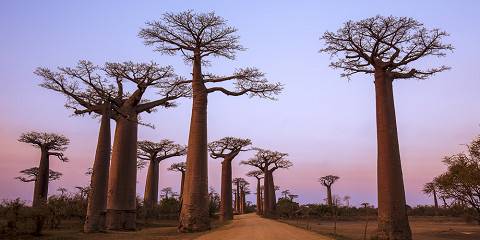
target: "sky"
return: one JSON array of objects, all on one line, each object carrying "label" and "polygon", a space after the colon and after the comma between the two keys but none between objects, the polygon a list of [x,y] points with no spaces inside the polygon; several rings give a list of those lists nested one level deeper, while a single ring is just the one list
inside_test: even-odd
[{"label": "sky", "polygon": [[[420,66],[448,65],[453,69],[424,80],[398,80],[394,82],[394,89],[399,138],[407,201],[408,205],[429,204],[433,201],[421,192],[422,185],[446,169],[441,162],[442,157],[464,151],[464,146],[480,133],[480,110],[478,103],[480,76],[478,65],[480,29],[474,26],[480,22],[479,1],[401,1],[327,1],[71,1],[42,1],[4,0],[0,5],[0,199],[22,198],[30,202],[34,183],[23,183],[14,179],[20,170],[39,165],[39,150],[17,140],[21,133],[32,130],[61,133],[70,138],[71,143],[65,154],[71,160],[67,163],[51,158],[51,168],[64,174],[61,179],[50,183],[49,193],[55,194],[57,188],[64,187],[73,191],[75,186],[87,186],[90,180],[83,173],[92,166],[99,124],[98,118],[72,116],[72,112],[64,108],[65,98],[61,95],[39,87],[41,80],[32,73],[38,67],[74,66],[77,61],[85,59],[100,65],[107,61],[157,62],[161,65],[172,65],[178,75],[189,76],[192,67],[185,64],[180,56],[164,56],[145,45],[136,35],[146,22],[156,20],[165,12],[178,12],[190,9],[200,13],[213,11],[227,20],[228,24],[237,28],[241,44],[248,50],[238,53],[235,61],[215,58],[206,71],[226,75],[242,67],[259,67],[270,81],[283,83],[285,88],[276,101],[245,97],[229,97],[219,94],[210,94],[208,109],[208,140],[213,141],[226,136],[250,138],[255,146],[288,153],[294,166],[287,170],[278,170],[275,174],[275,184],[298,195],[301,203],[322,203],[327,193],[317,180],[321,176],[332,174],[341,178],[333,187],[334,194],[351,196],[351,203],[355,205],[365,202],[376,204],[376,132],[373,76],[363,75],[354,76],[349,80],[340,77],[340,71],[329,68],[330,56],[318,52],[324,45],[318,38],[326,31],[335,31],[347,20],[358,20],[380,14],[412,17],[425,24],[426,28],[440,28],[451,34],[444,40],[454,46],[455,50],[443,58],[430,58],[420,62]],[[187,144],[191,105],[190,99],[183,99],[175,109],[161,109],[154,113],[141,115],[144,120],[155,125],[155,129],[139,127],[139,140],[159,141],[166,138],[182,144]],[[171,163],[184,161],[186,157],[176,157],[160,163],[160,188],[169,186],[179,192],[180,175],[166,170]],[[246,177],[254,187],[255,180],[244,176],[252,167],[237,165],[252,156],[254,152],[245,152],[238,156],[233,165],[233,177]],[[220,191],[220,160],[209,159],[209,185]],[[138,172],[137,194],[143,195],[146,170]],[[254,195],[248,197],[254,203]]]}]

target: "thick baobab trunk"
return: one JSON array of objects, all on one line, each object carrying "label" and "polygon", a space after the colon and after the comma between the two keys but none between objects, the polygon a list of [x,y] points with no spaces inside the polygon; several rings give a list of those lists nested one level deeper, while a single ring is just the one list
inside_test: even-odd
[{"label": "thick baobab trunk", "polygon": [[272,171],[268,171],[269,179],[269,183],[270,201],[271,201],[270,206],[271,214],[274,215],[276,214],[276,197],[275,186],[273,178],[273,173]]},{"label": "thick baobab trunk", "polygon": [[158,205],[158,195],[159,173],[159,162],[155,160],[150,160],[148,169],[147,174],[145,189],[144,196],[144,204],[147,211],[152,209],[157,203]]},{"label": "thick baobab trunk", "polygon": [[138,127],[137,116],[132,114],[131,119],[121,118],[117,120],[114,140],[109,178],[107,205],[107,217],[106,224],[108,229],[119,230],[136,230],[136,186],[137,164],[137,131]]},{"label": "thick baobab trunk", "polygon": [[237,183],[236,187],[235,200],[235,212],[240,213],[240,187]]},{"label": "thick baobab trunk", "polygon": [[264,190],[263,199],[263,213],[265,217],[269,217],[272,215],[271,211],[271,207],[270,186],[270,179],[269,181],[270,175],[267,173],[269,172],[266,168],[264,171],[264,187],[263,192]]},{"label": "thick baobab trunk", "polygon": [[102,231],[105,229],[106,208],[107,202],[107,192],[110,160],[111,144],[110,113],[109,115],[110,105],[107,105],[102,117],[100,127],[95,157],[91,179],[90,190],[88,197],[88,204],[86,218],[83,231],[88,233]]},{"label": "thick baobab trunk", "polygon": [[222,162],[222,168],[221,185],[220,218],[221,221],[233,220],[232,197],[232,175],[231,160],[229,159],[224,159]]},{"label": "thick baobab trunk", "polygon": [[179,224],[179,231],[184,232],[204,231],[210,229],[209,208],[208,185],[208,166],[207,135],[207,99],[208,95],[207,90],[203,82],[201,68],[201,59],[199,49],[194,52],[192,91],[193,95],[192,112],[189,135],[186,165],[186,174],[182,206]]},{"label": "thick baobab trunk", "polygon": [[180,194],[180,198],[183,199],[184,189],[185,176],[185,172],[181,172],[181,183]]},{"label": "thick baobab trunk", "polygon": [[327,202],[330,207],[334,206],[333,205],[333,201],[332,197],[331,186],[326,186],[327,190]]},{"label": "thick baobab trunk", "polygon": [[381,70],[376,70],[375,75],[376,108],[377,118],[377,133],[378,155],[377,163],[378,205],[378,239],[401,240],[408,240],[412,239],[406,209],[405,195],[400,157],[393,94],[393,86],[392,88],[393,79],[385,72]]},{"label": "thick baobab trunk", "polygon": [[47,201],[48,190],[49,172],[49,156],[48,149],[41,148],[41,158],[40,160],[38,174],[35,181],[33,201],[32,204],[33,207],[39,207],[46,203]]},{"label": "thick baobab trunk", "polygon": [[256,206],[256,211],[258,215],[262,215],[262,209],[261,196],[261,192],[260,179],[257,179],[256,196],[256,202],[257,208]]},{"label": "thick baobab trunk", "polygon": [[240,199],[239,203],[240,201],[239,212],[240,214],[244,214],[245,212],[245,200],[244,202],[245,197],[245,193],[243,188],[241,188],[240,191],[240,196],[239,201]]}]

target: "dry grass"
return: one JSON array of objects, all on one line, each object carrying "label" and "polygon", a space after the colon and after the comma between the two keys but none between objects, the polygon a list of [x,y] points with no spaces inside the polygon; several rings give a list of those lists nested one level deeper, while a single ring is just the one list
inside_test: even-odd
[{"label": "dry grass", "polygon": [[[476,240],[480,239],[480,225],[473,223],[467,223],[463,220],[459,218],[427,217],[410,217],[410,224],[413,234],[413,239],[430,240],[444,240],[448,239],[463,240]],[[363,239],[363,234],[366,221],[356,220],[351,221],[341,221],[337,222],[337,239],[355,240],[359,240]],[[309,227],[313,231],[326,235],[332,236],[334,225],[332,221],[322,220],[312,220],[308,222],[304,220],[280,220],[282,221],[298,227],[305,228]],[[375,234],[377,226],[377,221],[369,221],[367,232],[367,239],[371,239]]]},{"label": "dry grass", "polygon": [[[43,235],[40,237],[35,237],[31,235],[23,235],[15,237],[10,237],[7,239],[29,239],[62,240],[72,240],[89,239],[96,240],[100,239],[111,240],[155,239],[160,240],[168,239],[183,240],[190,240],[209,232],[197,233],[179,233],[177,230],[177,220],[160,220],[149,223],[148,227],[145,227],[136,231],[108,231],[104,233],[85,234],[82,230],[82,224],[78,221],[67,221],[63,222],[59,229],[51,230],[47,229],[43,231]],[[216,221],[212,221],[212,229],[215,229],[221,226],[220,222]]]}]

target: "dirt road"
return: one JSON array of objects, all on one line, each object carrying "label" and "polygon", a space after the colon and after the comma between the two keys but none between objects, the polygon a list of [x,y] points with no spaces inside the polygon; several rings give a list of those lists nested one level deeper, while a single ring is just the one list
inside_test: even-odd
[{"label": "dirt road", "polygon": [[272,220],[262,218],[254,214],[247,214],[245,215],[235,216],[235,219],[229,224],[211,232],[196,238],[196,240],[217,240],[221,239],[238,240],[313,240],[329,240],[331,239],[305,230]]}]

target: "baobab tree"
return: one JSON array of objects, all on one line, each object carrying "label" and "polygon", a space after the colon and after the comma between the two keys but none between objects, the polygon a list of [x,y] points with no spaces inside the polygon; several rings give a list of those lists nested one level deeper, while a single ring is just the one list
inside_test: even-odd
[{"label": "baobab tree", "polygon": [[293,165],[290,161],[285,158],[289,155],[286,153],[282,153],[277,151],[273,151],[257,148],[255,156],[246,161],[242,161],[241,164],[253,166],[257,168],[263,172],[264,176],[263,213],[265,217],[271,217],[275,214],[276,204],[275,191],[275,187],[273,177],[273,172],[280,168],[287,169]]},{"label": "baobab tree", "polygon": [[157,143],[149,141],[138,141],[138,149],[137,156],[140,161],[144,162],[148,162],[148,167],[145,187],[144,198],[144,205],[147,211],[147,212],[152,210],[154,206],[158,204],[159,173],[159,166],[160,162],[164,160],[172,157],[181,156],[186,154],[186,147],[181,145],[177,144],[170,140],[164,139]]},{"label": "baobab tree", "polygon": [[48,191],[48,185],[50,177],[49,160],[50,156],[54,156],[63,162],[67,162],[68,158],[65,157],[63,152],[67,149],[67,146],[70,142],[68,138],[64,136],[59,134],[42,132],[30,131],[32,132],[23,133],[18,140],[20,142],[27,143],[41,150],[41,156],[37,174],[35,178],[35,182],[32,207],[39,207],[46,203],[47,199]]},{"label": "baobab tree", "polygon": [[225,137],[221,139],[210,143],[209,143],[208,147],[210,155],[213,159],[218,159],[220,158],[224,160],[221,162],[222,166],[220,202],[220,220],[224,221],[229,220],[233,220],[232,197],[232,162],[237,155],[242,151],[247,151],[246,147],[251,145],[251,140],[232,137]]},{"label": "baobab tree", "polygon": [[232,183],[234,186],[235,187],[234,192],[235,192],[234,195],[235,199],[234,204],[234,209],[236,213],[240,213],[240,182],[244,179],[242,178],[234,178],[232,181]]},{"label": "baobab tree", "polygon": [[[282,85],[278,83],[271,84],[266,79],[263,73],[256,68],[249,68],[239,69],[230,76],[218,76],[203,73],[202,66],[210,64],[208,57],[224,57],[231,60],[235,59],[235,53],[244,49],[239,43],[239,38],[236,34],[236,29],[227,25],[226,21],[212,12],[203,14],[197,14],[190,10],[178,13],[165,13],[159,21],[150,22],[140,31],[139,36],[144,39],[145,44],[155,46],[157,51],[163,54],[173,55],[179,53],[183,56],[185,62],[192,65],[192,79],[184,81],[191,84],[193,101],[188,143],[186,183],[182,210],[180,216],[179,230],[184,232],[210,230],[210,222],[208,210],[208,176],[207,171],[208,167],[207,134],[207,98],[210,93],[219,92],[229,96],[235,96],[248,95],[271,99],[282,90]],[[226,82],[234,81],[234,91],[223,87]],[[217,83],[224,85],[212,87],[206,85]]]},{"label": "baobab tree", "polygon": [[328,175],[318,179],[318,180],[321,184],[327,188],[327,202],[330,207],[334,206],[333,205],[333,201],[331,188],[332,186],[340,177],[332,175]]},{"label": "baobab tree", "polygon": [[161,195],[164,199],[168,199],[170,198],[178,195],[178,193],[174,192],[171,187],[166,187],[161,189]]},{"label": "baobab tree", "polygon": [[166,170],[179,172],[181,173],[180,198],[180,202],[181,200],[183,195],[184,189],[184,183],[186,168],[186,164],[185,162],[182,162],[178,163],[174,163]]},{"label": "baobab tree", "polygon": [[414,19],[406,17],[392,17],[377,16],[358,21],[348,21],[336,32],[326,31],[321,38],[327,46],[319,51],[330,54],[335,60],[329,66],[344,71],[340,76],[349,78],[357,73],[373,74],[375,80],[377,132],[378,156],[377,160],[378,178],[378,219],[379,239],[412,239],[406,211],[406,205],[400,157],[392,86],[395,79],[425,79],[435,74],[450,69],[445,66],[436,67],[422,70],[414,68],[411,65],[418,60],[429,56],[438,57],[445,56],[447,50],[453,50],[453,46],[442,42],[447,33],[438,29],[428,29]]},{"label": "baobab tree", "polygon": [[239,200],[239,213],[241,214],[245,214],[246,212],[246,195],[250,193],[248,186],[249,184],[245,179],[241,178],[241,182],[240,180],[238,184],[239,188],[239,195],[240,193]]},{"label": "baobab tree", "polygon": [[259,170],[252,170],[254,171],[249,171],[246,175],[250,177],[255,177],[257,181],[256,192],[256,212],[258,215],[262,215],[263,213],[262,209],[263,203],[262,205],[261,183],[261,179],[263,179],[263,171]]},{"label": "baobab tree", "polygon": [[91,176],[91,186],[89,195],[86,219],[84,226],[84,232],[95,232],[103,230],[105,226],[106,205],[108,172],[110,163],[111,141],[111,136],[110,119],[115,116],[112,112],[112,105],[109,97],[116,95],[115,89],[104,79],[96,75],[91,74],[98,68],[88,61],[80,61],[75,68],[58,68],[58,72],[54,72],[47,68],[38,68],[34,73],[44,79],[40,86],[62,94],[67,97],[67,102],[66,107],[73,110],[75,115],[95,114],[101,117],[100,125],[93,167],[88,171]]},{"label": "baobab tree", "polygon": [[[24,176],[20,176],[14,178],[17,179],[23,182],[32,182],[36,181],[39,173],[39,168],[37,167],[33,167],[31,168],[25,169],[20,171],[20,173]],[[59,172],[54,171],[50,169],[49,168],[48,181],[50,182],[56,180],[58,180],[63,174]]]},{"label": "baobab tree", "polygon": [[438,214],[438,205],[437,192],[437,188],[435,184],[435,181],[431,181],[433,182],[429,182],[424,185],[423,192],[428,195],[432,195],[433,197],[435,210],[435,214]]},{"label": "baobab tree", "polygon": [[[67,97],[67,107],[73,109],[76,115],[92,114],[101,116],[99,135],[93,168],[86,221],[84,227],[84,231],[91,232],[102,230],[105,224],[105,210],[109,207],[109,229],[125,228],[134,229],[134,224],[136,169],[132,166],[136,164],[136,151],[137,127],[139,122],[138,115],[143,112],[151,112],[158,106],[170,107],[174,106],[172,101],[180,97],[188,96],[190,91],[188,86],[179,82],[170,66],[162,67],[153,62],[136,64],[131,62],[117,63],[106,63],[102,68],[88,61],[81,61],[74,67],[60,67],[56,72],[46,68],[39,68],[34,72],[44,80],[41,86],[63,94]],[[156,89],[163,98],[153,101],[141,100],[147,89]],[[117,123],[116,127],[114,147],[111,152],[110,126],[110,119],[114,119]],[[110,168],[110,151],[112,154],[112,165]],[[107,203],[107,185],[110,190]],[[135,87],[129,88],[129,83]]]}]

